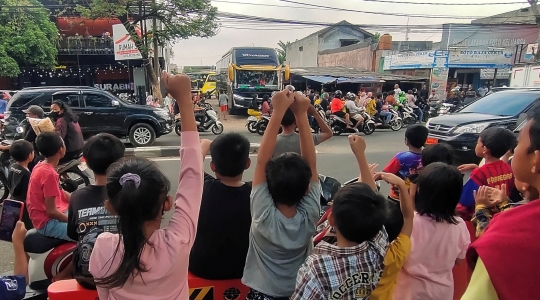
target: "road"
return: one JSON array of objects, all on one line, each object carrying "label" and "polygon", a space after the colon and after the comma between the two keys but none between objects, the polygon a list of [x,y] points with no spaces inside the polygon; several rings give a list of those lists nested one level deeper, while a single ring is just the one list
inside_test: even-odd
[{"label": "road", "polygon": [[[350,149],[347,137],[343,135],[335,137],[317,147],[317,167],[320,174],[331,176],[342,182],[358,176],[359,172],[355,159]],[[367,144],[367,155],[369,163],[376,163],[380,164],[379,170],[399,151],[407,150],[404,144],[404,129],[398,132],[386,131],[376,131],[373,135],[365,137]],[[158,158],[154,160],[172,183],[171,191],[176,191],[177,187],[178,174],[180,163],[178,158]],[[11,243],[0,241],[0,273],[13,270],[13,255]],[[260,143],[261,137],[257,134],[251,134],[243,127],[245,118],[236,118],[236,121],[229,121],[225,123],[225,131],[236,131],[244,133],[247,138],[252,142]],[[155,146],[174,146],[179,144],[179,137],[173,133],[157,140]],[[244,180],[248,181],[252,178],[254,168],[256,161],[256,156],[252,155],[252,167],[245,172]],[[212,139],[216,137],[211,133],[202,133],[200,138],[207,138]],[[205,159],[205,171],[211,172],[209,166],[210,158]],[[171,216],[170,212],[164,216],[163,224],[167,224]],[[388,188],[386,184],[382,184],[382,194],[388,194]]]}]

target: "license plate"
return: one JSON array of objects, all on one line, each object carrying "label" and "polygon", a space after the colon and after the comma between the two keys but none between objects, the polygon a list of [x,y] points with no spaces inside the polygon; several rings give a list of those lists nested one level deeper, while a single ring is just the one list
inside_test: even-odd
[{"label": "license plate", "polygon": [[87,166],[86,162],[81,162],[78,166],[78,167],[80,171],[84,171],[87,170],[88,167]]},{"label": "license plate", "polygon": [[428,137],[426,141],[426,144],[430,145],[432,144],[436,144],[438,143],[438,139],[434,138],[432,138]]}]

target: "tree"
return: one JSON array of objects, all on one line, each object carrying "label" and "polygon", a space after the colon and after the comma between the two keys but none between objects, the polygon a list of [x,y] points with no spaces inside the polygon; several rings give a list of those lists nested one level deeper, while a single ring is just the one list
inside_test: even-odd
[{"label": "tree", "polygon": [[58,37],[58,32],[54,23],[49,20],[49,13],[37,0],[0,0],[0,37],[0,76],[14,77],[20,74],[20,67],[28,66],[46,68],[53,68],[56,64],[57,51],[56,44]]},{"label": "tree", "polygon": [[[153,97],[161,102],[162,97],[157,74],[151,64],[151,51],[150,41],[159,46],[164,46],[168,43],[177,41],[191,37],[213,37],[217,32],[219,25],[216,21],[217,8],[213,7],[210,0],[145,0],[93,0],[89,4],[77,5],[76,9],[82,16],[90,19],[103,18],[117,18],[123,23],[140,52],[149,78],[152,84]],[[148,30],[139,35],[136,29],[137,23],[151,24],[154,20],[161,25],[154,28],[148,25]]]},{"label": "tree", "polygon": [[[538,40],[540,46],[540,15],[537,4],[538,4],[538,0],[527,0],[530,5],[534,15],[536,24],[539,30],[539,35]],[[540,61],[540,50],[539,52],[537,48],[535,55],[535,59],[536,61]]]},{"label": "tree", "polygon": [[378,32],[374,34],[372,38],[373,41],[375,42],[379,41],[379,40],[381,36],[382,35]]},{"label": "tree", "polygon": [[286,52],[287,48],[290,44],[290,42],[284,42],[280,40],[278,43],[278,47],[280,48],[276,48],[276,50],[278,53],[278,57],[280,64],[281,64],[285,63],[286,59]]}]

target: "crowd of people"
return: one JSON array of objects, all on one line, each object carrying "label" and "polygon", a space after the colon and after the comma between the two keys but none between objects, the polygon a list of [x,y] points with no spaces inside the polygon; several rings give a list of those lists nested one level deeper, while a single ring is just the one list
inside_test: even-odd
[{"label": "crowd of people", "polygon": [[[236,133],[221,134],[213,141],[199,140],[188,76],[163,74],[162,82],[178,106],[182,119],[182,127],[178,189],[171,197],[167,176],[146,158],[124,157],[124,146],[116,137],[106,134],[95,135],[85,144],[82,153],[96,177],[96,183],[70,195],[59,188],[55,167],[68,150],[59,133],[41,133],[36,140],[37,150],[46,157],[29,176],[27,203],[31,222],[42,234],[79,243],[71,265],[57,280],[73,276],[84,288],[96,289],[100,299],[188,299],[188,272],[209,280],[240,279],[249,289],[248,300],[318,299],[453,299],[452,268],[466,261],[475,272],[463,299],[534,299],[540,292],[540,287],[534,283],[540,264],[535,255],[538,251],[539,231],[535,226],[540,210],[538,191],[540,187],[540,109],[532,110],[517,141],[511,132],[498,128],[487,128],[479,138],[475,152],[486,164],[453,167],[453,149],[443,144],[425,147],[428,131],[420,124],[409,126],[404,134],[408,151],[398,153],[380,173],[366,155],[367,142],[358,135],[348,136],[349,144],[359,166],[358,182],[342,187],[332,200],[328,221],[336,237],[336,243],[313,242],[321,212],[321,186],[319,182],[315,145],[331,137],[324,133],[315,136],[311,132],[308,117],[313,109],[310,98],[285,88],[272,96],[272,115],[261,142],[252,180],[243,179],[244,171],[253,166],[249,156],[250,141]],[[13,236],[16,264],[14,277],[1,279],[24,283],[27,263],[22,244],[25,232],[24,223],[19,222]],[[34,153],[31,143],[19,140],[9,149],[21,168],[27,169]],[[81,228],[80,224],[90,224],[81,211],[92,208],[105,222]],[[392,186],[388,199],[377,191],[376,180],[383,180]],[[465,221],[471,218],[481,238],[472,243]],[[21,299],[15,291],[4,290],[0,283],[0,295],[7,295],[4,299]],[[214,175],[203,172],[203,159],[209,152],[211,157],[210,168]],[[163,213],[174,210],[169,226],[161,228]],[[475,169],[464,188],[461,170]],[[499,158],[513,153],[511,163]],[[92,250],[82,257],[80,249]],[[364,101],[370,103],[372,95],[366,95]],[[516,186],[518,198],[512,198]]]}]

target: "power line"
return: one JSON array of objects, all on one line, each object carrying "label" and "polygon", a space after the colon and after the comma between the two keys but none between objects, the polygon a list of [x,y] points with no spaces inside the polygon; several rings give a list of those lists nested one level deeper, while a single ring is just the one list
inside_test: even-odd
[{"label": "power line", "polygon": [[525,4],[521,1],[511,2],[505,2],[483,3],[448,3],[426,2],[419,2],[401,1],[379,0],[358,0],[361,1],[369,2],[384,3],[396,4],[421,5],[427,5],[450,6],[469,6],[492,5],[506,5]]}]

